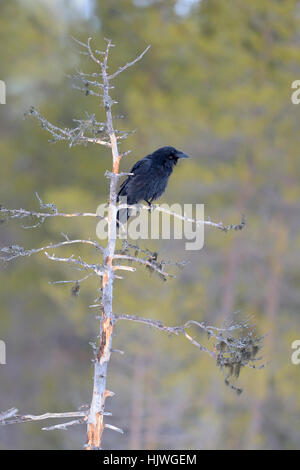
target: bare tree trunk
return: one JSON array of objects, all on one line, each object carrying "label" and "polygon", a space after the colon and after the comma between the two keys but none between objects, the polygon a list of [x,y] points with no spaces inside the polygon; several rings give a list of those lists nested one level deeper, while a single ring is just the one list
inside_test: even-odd
[{"label": "bare tree trunk", "polygon": [[107,73],[107,62],[109,50],[111,46],[111,42],[109,40],[104,59],[101,65],[103,84],[103,101],[106,114],[107,130],[111,145],[113,165],[110,180],[109,207],[108,208],[108,242],[103,256],[105,272],[102,278],[102,316],[100,322],[99,343],[100,341],[98,352],[95,358],[94,373],[94,384],[92,401],[88,419],[87,440],[86,449],[101,449],[101,440],[104,428],[103,412],[106,398],[113,394],[106,389],[107,366],[110,359],[113,330],[113,291],[114,271],[112,263],[114,255],[116,243],[116,207],[119,165],[121,157],[119,155],[117,141],[113,125],[113,120],[111,111],[112,101],[109,95],[109,81]]},{"label": "bare tree trunk", "polygon": [[[224,287],[222,297],[221,318],[224,319],[234,310],[234,301],[237,278],[237,274],[240,262],[241,246],[239,242],[232,240],[225,262]],[[250,185],[249,177],[246,177],[241,188],[239,193],[238,208],[242,213],[246,213],[247,206],[253,190]],[[246,174],[251,173],[251,170],[248,165]]]},{"label": "bare tree trunk", "polygon": [[157,395],[154,394],[156,379],[149,375],[148,383],[148,387],[153,391],[150,395],[147,400],[147,418],[146,423],[145,444],[145,448],[149,450],[156,450],[159,442],[159,429],[162,422],[162,410],[161,410]]},{"label": "bare tree trunk", "polygon": [[[266,353],[269,358],[272,358],[274,349],[277,342],[274,326],[276,323],[279,310],[280,294],[280,282],[282,267],[281,260],[285,252],[287,240],[287,233],[285,227],[276,219],[270,229],[273,234],[273,240],[272,253],[270,257],[269,264],[268,280],[266,290],[266,312],[268,325],[268,329],[273,331],[272,335],[268,335],[266,339]],[[248,449],[257,449],[261,448],[263,444],[262,440],[263,432],[264,414],[265,404],[269,397],[268,383],[270,375],[267,374],[262,395],[255,400],[252,407],[252,417],[250,425],[248,444]]]}]

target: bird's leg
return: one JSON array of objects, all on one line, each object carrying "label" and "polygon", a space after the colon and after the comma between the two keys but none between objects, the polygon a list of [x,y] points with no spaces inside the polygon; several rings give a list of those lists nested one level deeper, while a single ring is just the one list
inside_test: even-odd
[{"label": "bird's leg", "polygon": [[148,204],[149,208],[150,213],[152,210],[152,203],[146,199],[145,198],[145,202]]}]

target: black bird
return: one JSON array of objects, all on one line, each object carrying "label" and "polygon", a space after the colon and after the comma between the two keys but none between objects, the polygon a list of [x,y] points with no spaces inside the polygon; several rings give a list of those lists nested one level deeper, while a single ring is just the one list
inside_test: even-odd
[{"label": "black bird", "polygon": [[[121,185],[117,197],[117,202],[119,202],[121,197],[127,197],[127,205],[133,205],[143,200],[150,206],[153,201],[158,199],[163,194],[166,189],[168,181],[174,167],[177,163],[179,158],[189,158],[189,156],[171,146],[165,146],[157,150],[135,163],[130,172],[134,175],[128,176]],[[124,224],[131,215],[129,209],[121,209],[117,215],[117,220]]]}]

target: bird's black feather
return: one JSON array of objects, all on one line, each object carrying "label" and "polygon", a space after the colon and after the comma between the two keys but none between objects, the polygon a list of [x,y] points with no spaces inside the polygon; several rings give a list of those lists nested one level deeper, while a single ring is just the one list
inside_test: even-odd
[{"label": "bird's black feather", "polygon": [[[173,147],[167,146],[159,149],[135,163],[130,172],[132,174],[127,177],[121,185],[118,193],[117,202],[119,202],[121,197],[127,198],[127,205],[133,205],[143,200],[150,204],[161,196],[166,189],[169,178],[179,158],[189,158],[186,154],[177,150]],[[123,223],[130,217],[130,209],[121,209],[117,215],[117,220]]]}]

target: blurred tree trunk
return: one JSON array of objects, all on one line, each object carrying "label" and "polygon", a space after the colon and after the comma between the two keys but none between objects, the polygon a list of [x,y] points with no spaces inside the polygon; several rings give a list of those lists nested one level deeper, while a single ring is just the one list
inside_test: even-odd
[{"label": "blurred tree trunk", "polygon": [[129,448],[132,450],[138,450],[142,449],[142,439],[143,419],[144,405],[143,401],[144,395],[143,390],[144,386],[144,382],[145,366],[144,361],[142,357],[137,355],[134,361],[134,365],[132,381],[132,391],[131,395],[132,399],[131,406],[131,418],[130,433]]},{"label": "blurred tree trunk", "polygon": [[[267,370],[262,388],[262,393],[257,395],[252,407],[252,417],[250,425],[248,444],[248,449],[255,449],[266,448],[266,444],[264,441],[264,416],[266,412],[266,407],[269,401],[269,396],[271,392],[270,387],[272,383],[270,380],[274,374],[274,368],[276,365],[272,362],[272,358],[276,357],[276,351],[277,337],[276,333],[278,330],[275,326],[278,322],[278,315],[280,307],[280,284],[283,266],[283,257],[286,250],[287,242],[287,230],[280,220],[275,219],[270,223],[271,231],[269,239],[273,241],[272,251],[269,258],[268,275],[266,290],[265,307],[267,326],[267,331],[273,331],[266,337],[264,354],[267,360],[271,361]],[[270,434],[269,439],[273,437]]]}]

